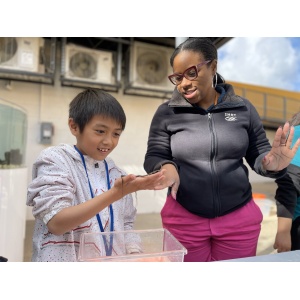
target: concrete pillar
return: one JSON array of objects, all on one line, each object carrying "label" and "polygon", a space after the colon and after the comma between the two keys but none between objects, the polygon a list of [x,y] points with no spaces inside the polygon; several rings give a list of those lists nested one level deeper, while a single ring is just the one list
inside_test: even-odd
[{"label": "concrete pillar", "polygon": [[187,39],[187,37],[175,37],[175,47],[179,46],[179,45]]}]

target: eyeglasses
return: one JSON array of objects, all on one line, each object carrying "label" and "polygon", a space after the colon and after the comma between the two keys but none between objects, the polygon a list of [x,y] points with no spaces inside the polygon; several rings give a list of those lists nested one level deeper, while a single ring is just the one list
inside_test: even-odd
[{"label": "eyeglasses", "polygon": [[189,80],[193,80],[197,78],[198,76],[199,68],[204,65],[205,65],[210,62],[211,62],[211,60],[207,60],[195,66],[193,66],[187,69],[183,72],[183,74],[178,73],[174,73],[174,74],[168,76],[169,80],[175,85],[179,85],[182,82],[183,78],[184,77]]}]

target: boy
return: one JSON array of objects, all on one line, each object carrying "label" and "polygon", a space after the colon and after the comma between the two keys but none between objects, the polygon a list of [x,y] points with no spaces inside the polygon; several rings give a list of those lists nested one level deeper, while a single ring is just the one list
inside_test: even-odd
[{"label": "boy", "polygon": [[[33,237],[33,250],[32,261],[77,261],[80,235],[85,232],[115,231],[132,230],[136,213],[131,194],[137,190],[161,189],[160,181],[164,178],[162,171],[152,175],[144,176],[126,175],[124,171],[117,167],[109,156],[117,145],[121,134],[125,128],[126,116],[119,102],[111,95],[101,90],[90,88],[78,94],[69,105],[69,127],[77,142],[76,145],[61,144],[57,146],[50,147],[42,151],[33,166],[33,179],[28,188],[27,205],[33,207],[32,211],[35,218],[35,225]],[[131,249],[135,253],[138,249]]]}]

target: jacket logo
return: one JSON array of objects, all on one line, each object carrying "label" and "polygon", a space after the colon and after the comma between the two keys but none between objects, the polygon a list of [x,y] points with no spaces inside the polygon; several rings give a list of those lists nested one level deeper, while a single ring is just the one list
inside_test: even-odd
[{"label": "jacket logo", "polygon": [[237,117],[236,114],[230,113],[225,113],[225,120],[228,121],[237,121]]}]

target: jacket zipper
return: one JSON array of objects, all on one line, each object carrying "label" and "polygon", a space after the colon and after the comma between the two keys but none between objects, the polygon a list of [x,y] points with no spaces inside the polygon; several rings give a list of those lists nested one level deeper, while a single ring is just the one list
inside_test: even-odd
[{"label": "jacket zipper", "polygon": [[220,206],[218,196],[218,183],[216,167],[215,161],[216,153],[216,138],[215,131],[212,119],[212,114],[208,112],[208,117],[209,127],[211,134],[212,138],[211,143],[211,147],[210,162],[212,173],[212,189],[213,201],[215,209],[215,217],[219,216],[220,210]]}]

